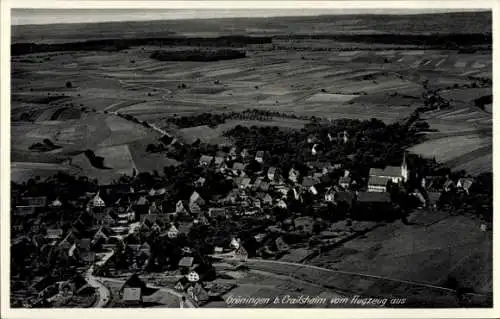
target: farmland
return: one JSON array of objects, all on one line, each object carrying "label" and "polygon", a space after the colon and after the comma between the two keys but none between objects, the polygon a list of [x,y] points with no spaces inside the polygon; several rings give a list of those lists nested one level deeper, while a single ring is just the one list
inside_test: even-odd
[{"label": "farmland", "polygon": [[469,216],[450,216],[446,213],[419,211],[412,216],[412,226],[404,225],[400,223],[391,223],[370,232],[364,236],[350,241],[335,249],[324,253],[310,261],[311,264],[331,269],[366,274],[376,275],[401,280],[429,283],[440,286],[446,286],[448,278],[455,277],[460,286],[470,288],[479,293],[484,293],[489,291],[492,280],[491,276],[481,277],[476,275],[473,269],[482,274],[491,274],[492,265],[491,260],[491,241],[486,233],[480,231],[480,222]]},{"label": "farmland", "polygon": [[[262,34],[273,39],[270,43],[238,43],[234,49],[246,51],[246,58],[209,62],[197,61],[159,61],[151,58],[151,54],[169,47],[150,43],[130,46],[121,50],[67,51],[33,53],[12,57],[12,148],[15,162],[34,162],[28,147],[46,138],[63,147],[54,154],[43,154],[36,162],[58,163],[86,149],[94,150],[128,146],[132,160],[126,169],[147,170],[148,166],[160,169],[173,161],[157,154],[148,154],[140,149],[159,138],[158,133],[141,125],[116,116],[116,113],[132,115],[141,121],[146,121],[190,141],[198,139],[211,143],[220,143],[224,131],[238,125],[276,125],[282,128],[300,129],[308,121],[278,118],[266,121],[252,120],[232,120],[215,127],[189,127],[178,130],[165,124],[169,117],[257,109],[275,111],[298,117],[313,116],[330,119],[351,118],[363,120],[374,118],[390,123],[404,119],[423,104],[422,80],[427,79],[431,87],[440,90],[442,95],[451,101],[450,108],[426,113],[422,116],[436,132],[427,134],[430,140],[413,148],[416,153],[436,158],[475,173],[491,169],[487,163],[492,154],[485,147],[492,144],[491,134],[485,134],[492,126],[491,113],[475,107],[474,100],[492,93],[491,87],[471,88],[474,81],[470,76],[492,78],[492,54],[478,43],[479,51],[470,53],[447,49],[430,44],[418,46],[393,42],[390,38],[374,39],[371,44],[363,35],[371,30],[384,29],[402,19],[397,15],[386,21],[387,17],[374,16],[369,18],[342,19],[335,23],[325,17],[309,18],[325,26],[334,35],[344,36],[339,27],[353,37],[331,37],[311,31],[315,36],[310,39],[299,34],[290,38],[283,35],[283,26],[303,31],[303,25],[292,18],[278,19],[272,27],[261,25],[264,20],[255,19],[250,27],[247,20],[215,20],[208,24],[202,20],[190,24],[163,22],[133,22],[126,38],[138,31],[168,25],[181,36],[200,35],[216,25],[220,36],[225,34],[225,28],[240,28],[252,36]],[[58,25],[51,30],[20,26],[13,29],[13,42],[58,43],[95,39],[98,34],[87,34],[81,39],[67,29],[63,33]],[[120,37],[119,29],[112,29],[120,23],[99,25],[110,36]],[[174,46],[177,51],[194,49],[185,41]],[[462,132],[460,136],[437,139],[440,134]],[[411,33],[420,35],[427,22],[422,25]],[[360,25],[351,31],[352,21],[365,21]],[[453,18],[463,21],[469,19],[459,14]],[[124,167],[115,170],[115,177],[124,172]],[[457,147],[463,142],[471,146],[466,148]],[[113,151],[109,151],[109,160],[116,157]],[[84,30],[97,30],[90,25]],[[465,149],[475,153],[465,154]],[[218,43],[219,49],[227,49]]]}]

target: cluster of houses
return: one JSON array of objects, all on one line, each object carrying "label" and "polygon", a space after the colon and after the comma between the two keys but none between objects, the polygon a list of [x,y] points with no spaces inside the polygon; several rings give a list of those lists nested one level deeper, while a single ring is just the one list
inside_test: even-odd
[{"label": "cluster of houses", "polygon": [[[187,235],[194,224],[209,224],[213,220],[240,215],[271,219],[270,213],[272,208],[288,209],[291,201],[303,202],[304,197],[313,198],[313,207],[335,207],[341,205],[349,210],[355,207],[369,208],[379,214],[392,205],[389,190],[389,184],[403,185],[410,179],[410,172],[405,153],[399,166],[387,166],[383,169],[371,168],[366,180],[353,178],[350,171],[344,168],[342,164],[317,161],[308,162],[306,171],[291,167],[287,173],[266,163],[266,152],[257,150],[253,156],[247,149],[238,150],[234,146],[227,152],[219,151],[212,155],[201,155],[198,163],[203,172],[214,171],[221,173],[225,179],[232,182],[235,187],[223,198],[203,198],[200,194],[207,181],[207,176],[198,176],[193,182],[193,191],[188,198],[177,199],[173,208],[166,188],[134,190],[131,185],[121,184],[102,186],[94,193],[88,193],[68,204],[59,199],[49,200],[45,197],[19,197],[15,199],[12,211],[12,228],[15,236],[21,237],[28,233],[44,234],[37,242],[47,254],[56,254],[61,260],[75,260],[89,267],[97,260],[96,252],[114,248],[128,236],[139,233],[147,235],[155,232],[161,237],[173,239],[183,233]],[[456,181],[429,176],[421,179],[423,192],[416,190],[412,194],[425,206],[434,205],[441,194],[457,189],[468,193],[473,183],[471,178],[462,178]],[[206,288],[200,283],[203,276],[198,271],[189,247],[185,247],[183,257],[178,264],[182,277],[175,287],[195,300],[204,298]],[[57,223],[45,224],[36,216],[47,212],[65,210],[66,203],[77,209],[72,228],[63,230]],[[248,255],[240,241],[234,237],[227,247],[215,247],[212,258],[228,258],[245,261]],[[140,271],[151,254],[151,248],[147,242],[127,245],[134,255],[130,262],[130,270]],[[126,301],[140,301],[143,294],[132,285],[123,289],[122,296]],[[297,217],[293,222],[294,226],[302,223],[301,230],[310,232],[313,223],[299,220],[306,217]],[[274,244],[280,250],[288,250],[287,244],[280,236]],[[260,165],[260,170],[248,170],[249,164],[254,161]],[[310,139],[311,153],[315,154],[317,145],[316,140]],[[348,135],[345,131],[340,137],[343,142],[348,143]],[[261,241],[265,234],[255,234],[256,242]]]}]

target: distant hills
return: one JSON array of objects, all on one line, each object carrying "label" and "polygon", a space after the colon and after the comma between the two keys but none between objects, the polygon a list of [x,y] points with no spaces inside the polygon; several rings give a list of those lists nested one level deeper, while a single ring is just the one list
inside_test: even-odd
[{"label": "distant hills", "polygon": [[38,43],[71,42],[102,39],[119,39],[182,36],[207,36],[211,37],[231,35],[264,36],[280,36],[301,34],[318,35],[359,35],[398,34],[417,36],[441,34],[492,34],[492,11],[479,11],[477,12],[464,12],[400,15],[391,14],[387,15],[363,15],[359,14],[349,15],[308,16],[296,17],[195,19],[187,20],[168,20],[90,23],[35,25],[20,25],[12,26],[12,43]]}]

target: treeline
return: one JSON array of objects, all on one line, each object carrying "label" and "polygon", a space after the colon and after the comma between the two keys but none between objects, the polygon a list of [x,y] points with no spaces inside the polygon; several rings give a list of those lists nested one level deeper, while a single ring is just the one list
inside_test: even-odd
[{"label": "treeline", "polygon": [[158,38],[141,38],[91,40],[76,42],[47,44],[27,43],[15,43],[11,45],[11,55],[14,56],[34,53],[64,51],[100,51],[107,50],[114,51],[126,49],[130,47],[147,45],[194,46],[233,47],[240,47],[252,44],[263,44],[272,42],[272,37],[231,36],[223,36],[210,38],[204,37],[180,37]]},{"label": "treeline", "polygon": [[454,49],[463,50],[474,45],[492,45],[492,33],[449,34],[434,34],[426,35],[389,33],[387,34],[355,34],[351,35],[343,34],[307,34],[279,35],[274,37],[275,39],[286,40],[294,39],[301,40],[330,40],[342,42],[369,43],[374,44],[415,45],[430,47],[438,49]]},{"label": "treeline", "polygon": [[271,120],[272,117],[298,119],[309,121],[316,121],[320,119],[314,116],[302,116],[291,113],[286,113],[282,112],[257,109],[247,109],[241,112],[231,112],[215,114],[213,113],[204,113],[196,115],[177,117],[170,117],[165,119],[166,122],[173,124],[181,128],[185,128],[206,125],[212,128],[216,127],[218,125],[223,124],[228,120],[236,119],[237,120],[257,120],[262,121]]},{"label": "treeline", "polygon": [[197,49],[195,50],[169,51],[159,50],[152,52],[149,58],[155,59],[161,61],[192,61],[207,62],[225,60],[237,59],[246,57],[246,52],[244,51],[227,49],[213,50],[205,50]]}]

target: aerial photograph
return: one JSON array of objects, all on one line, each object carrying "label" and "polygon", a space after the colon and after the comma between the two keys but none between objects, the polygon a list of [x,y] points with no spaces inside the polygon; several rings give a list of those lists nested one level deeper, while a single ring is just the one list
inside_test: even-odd
[{"label": "aerial photograph", "polygon": [[492,10],[254,9],[12,9],[10,55],[10,234],[10,308],[493,308],[493,219]]}]

